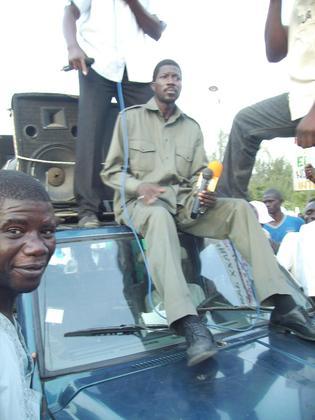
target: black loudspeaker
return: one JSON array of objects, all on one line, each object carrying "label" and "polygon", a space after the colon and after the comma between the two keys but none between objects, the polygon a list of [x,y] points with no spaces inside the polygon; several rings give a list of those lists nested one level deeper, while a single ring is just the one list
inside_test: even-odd
[{"label": "black loudspeaker", "polygon": [[73,183],[75,158],[75,145],[77,134],[78,96],[50,93],[19,93],[12,96],[12,108],[15,134],[14,139],[14,149],[18,164],[17,169],[34,176],[44,185],[54,203],[69,203],[74,201]]},{"label": "black loudspeaker", "polygon": [[13,158],[14,158],[14,154],[13,137],[12,135],[0,135],[0,168],[1,168],[5,165],[7,161]]}]

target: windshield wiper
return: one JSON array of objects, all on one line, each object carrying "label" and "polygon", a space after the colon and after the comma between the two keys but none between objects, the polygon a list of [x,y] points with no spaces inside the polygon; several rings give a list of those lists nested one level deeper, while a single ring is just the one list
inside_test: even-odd
[{"label": "windshield wiper", "polygon": [[77,330],[65,333],[64,337],[92,336],[111,335],[119,335],[138,334],[144,331],[149,332],[155,330],[165,330],[169,328],[168,325],[162,324],[154,324],[146,326],[142,326],[138,324],[125,325],[115,326],[91,328],[81,330]]}]

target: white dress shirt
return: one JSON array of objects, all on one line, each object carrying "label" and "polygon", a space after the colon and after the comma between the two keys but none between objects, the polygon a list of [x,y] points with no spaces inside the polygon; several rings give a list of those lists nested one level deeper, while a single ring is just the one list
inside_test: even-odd
[{"label": "white dress shirt", "polygon": [[292,121],[304,117],[310,110],[315,100],[315,44],[314,40],[315,26],[315,0],[295,0],[289,28],[288,51],[288,61],[290,81],[289,92],[289,102]]},{"label": "white dress shirt", "polygon": [[[125,66],[127,68],[129,80],[135,82],[151,82],[153,70],[157,62],[157,57],[155,53],[156,42],[148,36],[139,28],[134,15],[131,11],[129,6],[122,0],[73,0],[72,2],[76,5],[80,12],[80,17],[77,23],[79,45],[88,56],[94,58],[95,62],[92,67],[96,72],[107,79],[117,82],[122,80]],[[142,5],[149,13],[154,14],[152,7],[152,0],[139,0]],[[67,1],[68,5],[72,1]]]}]

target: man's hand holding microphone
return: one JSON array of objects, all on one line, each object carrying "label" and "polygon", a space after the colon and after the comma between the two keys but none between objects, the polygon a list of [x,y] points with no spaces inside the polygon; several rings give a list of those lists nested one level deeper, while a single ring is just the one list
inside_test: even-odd
[{"label": "man's hand holding microphone", "polygon": [[200,215],[204,213],[208,208],[213,208],[215,205],[217,200],[214,192],[219,178],[222,172],[223,168],[222,164],[217,161],[213,161],[208,164],[208,167],[203,170],[200,175],[197,186],[198,186],[197,195],[194,201],[191,214],[191,219],[196,219]]}]

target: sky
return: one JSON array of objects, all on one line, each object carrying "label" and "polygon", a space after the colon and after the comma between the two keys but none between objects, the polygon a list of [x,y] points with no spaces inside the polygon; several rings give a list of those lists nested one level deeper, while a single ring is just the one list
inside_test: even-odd
[{"label": "sky", "polygon": [[[181,66],[183,74],[183,89],[178,104],[184,111],[199,122],[204,133],[206,149],[209,154],[215,150],[219,131],[229,132],[233,117],[241,108],[263,99],[286,91],[288,81],[285,61],[275,64],[268,63],[265,56],[264,43],[264,25],[270,0],[193,0],[155,0],[159,17],[167,23],[167,28],[156,45],[158,57],[175,59]],[[61,28],[64,0],[11,0],[5,3],[0,30],[1,46],[3,59],[0,69],[1,90],[0,99],[0,134],[13,134],[13,122],[8,111],[13,93],[32,92],[52,92],[78,94],[77,75],[75,71],[66,73],[59,70],[67,63],[67,54]],[[272,153],[283,154],[283,147],[277,142],[269,142]],[[286,22],[293,0],[284,0],[284,19]],[[218,88],[216,92],[209,91],[210,85]]]}]

